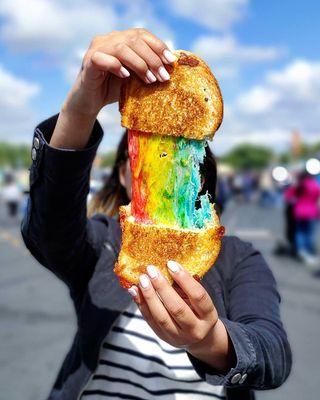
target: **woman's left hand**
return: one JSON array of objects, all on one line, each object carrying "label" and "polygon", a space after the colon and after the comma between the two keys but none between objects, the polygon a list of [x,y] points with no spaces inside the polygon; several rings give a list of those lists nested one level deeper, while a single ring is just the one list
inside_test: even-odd
[{"label": "woman's left hand", "polygon": [[[148,275],[140,275],[139,289],[134,286],[128,290],[134,298],[144,318],[154,331],[160,338],[173,346],[184,348],[202,360],[220,369],[228,368],[230,345],[227,332],[218,317],[217,311],[209,295],[202,285],[198,282],[179,264],[173,261],[168,261],[168,269],[178,288],[174,289],[155,266],[147,266]],[[213,359],[213,364],[209,361]]]}]

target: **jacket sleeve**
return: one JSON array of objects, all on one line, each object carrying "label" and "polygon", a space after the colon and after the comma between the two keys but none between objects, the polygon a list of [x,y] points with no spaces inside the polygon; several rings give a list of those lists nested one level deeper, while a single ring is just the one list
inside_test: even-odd
[{"label": "jacket sleeve", "polygon": [[86,215],[87,211],[86,202],[89,189],[89,179],[92,163],[103,134],[100,124],[96,121],[87,146],[84,150],[65,150],[54,148],[48,144],[54,130],[58,116],[56,115],[39,124],[35,129],[31,154],[32,158],[32,164],[30,170],[30,191],[27,209],[21,225],[22,236],[27,247],[38,261],[64,281],[75,295],[79,293],[86,285],[92,273],[98,257],[99,249],[95,235],[98,228],[107,230],[102,222],[94,219],[88,220]]},{"label": "jacket sleeve", "polygon": [[192,362],[198,373],[209,383],[216,385],[223,385],[230,390],[243,388],[258,389],[270,389],[278,387],[285,381],[291,371],[292,358],[290,346],[280,318],[279,306],[280,302],[280,297],[277,290],[275,280],[272,273],[261,254],[249,244],[236,239],[238,243],[236,247],[241,248],[235,268],[229,284],[229,297],[228,318],[220,318],[225,326],[234,348],[236,356],[236,365],[225,374],[220,374],[212,368],[189,355]]}]

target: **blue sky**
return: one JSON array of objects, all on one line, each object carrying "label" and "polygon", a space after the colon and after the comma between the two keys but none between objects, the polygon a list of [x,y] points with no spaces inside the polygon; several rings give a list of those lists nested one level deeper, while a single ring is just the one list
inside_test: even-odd
[{"label": "blue sky", "polygon": [[[216,0],[167,0],[157,1],[137,0],[133,2],[128,0],[81,0],[76,2],[69,0],[1,0],[0,5],[0,129],[0,139],[30,143],[35,124],[58,111],[74,79],[81,62],[82,55],[94,35],[105,33],[112,29],[123,29],[132,26],[143,26],[173,44],[174,48],[182,48],[194,51],[207,61],[220,82],[225,102],[226,110],[223,126],[214,139],[213,146],[217,153],[223,153],[237,143],[251,142],[269,145],[280,150],[289,146],[292,130],[298,130],[306,141],[319,140],[320,102],[320,82],[319,27],[320,3],[316,1]],[[114,147],[119,140],[121,129],[116,105],[103,109],[99,116],[106,133],[101,147],[103,151]]]}]

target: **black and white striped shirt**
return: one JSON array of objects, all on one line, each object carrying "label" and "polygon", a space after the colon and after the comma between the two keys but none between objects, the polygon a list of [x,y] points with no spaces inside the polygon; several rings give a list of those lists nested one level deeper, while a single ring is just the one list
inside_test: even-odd
[{"label": "black and white striped shirt", "polygon": [[194,369],[185,351],[174,347],[165,342],[158,337],[144,320],[137,306],[133,303],[116,321],[106,338],[101,349],[98,366],[81,396],[81,400],[123,399],[134,400],[151,400],[158,397],[164,400],[173,400],[190,399],[194,400],[225,399],[225,392],[223,386],[211,386],[201,379]]}]

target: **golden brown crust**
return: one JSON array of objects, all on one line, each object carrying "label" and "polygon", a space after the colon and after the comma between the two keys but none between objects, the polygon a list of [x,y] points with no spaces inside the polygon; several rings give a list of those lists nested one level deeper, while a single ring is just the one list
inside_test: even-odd
[{"label": "golden brown crust", "polygon": [[219,219],[215,213],[213,221],[207,228],[194,230],[181,229],[155,225],[138,224],[130,220],[131,207],[129,205],[120,207],[120,219],[122,231],[122,247],[114,271],[119,276],[121,281],[129,283],[127,286],[134,284],[138,284],[139,275],[146,272],[146,266],[151,264],[157,266],[170,283],[172,283],[172,279],[167,269],[167,260],[174,260],[180,263],[193,275],[197,275],[201,278],[214,263],[219,253],[221,245],[221,239],[224,232],[224,228],[220,226]]},{"label": "golden brown crust", "polygon": [[145,83],[135,75],[131,76],[122,87],[119,106],[122,117],[122,126],[131,129],[158,134],[176,136],[183,136],[188,138],[199,139],[212,138],[222,121],[223,113],[223,103],[219,85],[207,64],[197,56],[190,52],[179,50],[174,53],[178,58],[174,64],[165,66],[170,74],[170,81],[162,83],[158,81],[152,84]]}]

